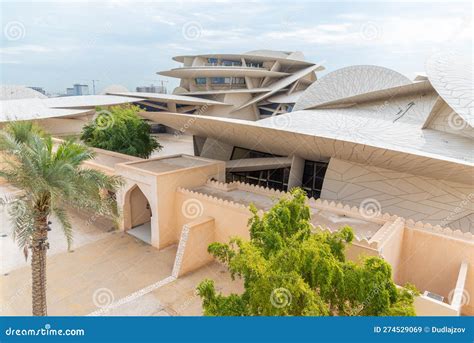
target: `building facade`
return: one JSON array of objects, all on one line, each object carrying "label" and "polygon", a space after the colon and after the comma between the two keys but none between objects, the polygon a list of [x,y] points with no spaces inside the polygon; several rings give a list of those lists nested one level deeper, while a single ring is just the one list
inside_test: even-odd
[{"label": "building facade", "polygon": [[292,52],[260,50],[239,54],[212,54],[188,56],[177,56],[172,59],[183,64],[179,67],[171,70],[159,72],[159,75],[171,77],[180,79],[180,86],[175,89],[173,93],[218,101],[231,106],[224,107],[210,107],[199,114],[221,117],[227,117],[251,120],[258,120],[274,115],[290,112],[296,101],[303,91],[317,79],[316,72],[324,70],[322,66],[316,63],[305,61],[302,52]]},{"label": "building facade", "polygon": [[473,196],[474,192],[473,153],[473,111],[472,78],[468,71],[473,69],[470,62],[452,53],[435,55],[426,63],[427,76],[411,80],[395,71],[375,66],[351,66],[334,71],[314,82],[299,96],[291,112],[254,121],[237,119],[229,115],[224,118],[203,115],[199,116],[162,112],[141,114],[148,119],[177,129],[187,127],[186,132],[195,136],[195,155],[226,161],[228,181],[239,181],[285,191],[296,185],[304,188],[309,196],[343,202],[356,206],[367,203],[378,211],[390,212],[416,221],[424,221],[435,225],[448,226],[474,233]]}]

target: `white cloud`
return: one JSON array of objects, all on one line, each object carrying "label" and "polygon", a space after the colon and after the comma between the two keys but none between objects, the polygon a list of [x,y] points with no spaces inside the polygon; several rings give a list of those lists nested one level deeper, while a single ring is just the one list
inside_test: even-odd
[{"label": "white cloud", "polygon": [[160,15],[154,15],[153,17],[152,15],[152,20],[155,22],[164,24],[172,26],[176,25],[176,22],[175,22],[171,20],[167,19],[164,17]]},{"label": "white cloud", "polygon": [[372,21],[358,21],[349,23],[310,25],[302,25],[264,33],[265,39],[280,40],[293,40],[297,42],[315,44],[338,44],[350,46],[359,45],[400,45],[404,46],[428,43],[443,43],[455,40],[471,40],[472,21],[454,17],[409,19],[397,17],[388,17]]},{"label": "white cloud", "polygon": [[44,46],[38,45],[34,45],[30,44],[28,45],[23,45],[8,47],[1,47],[0,49],[0,53],[6,55],[28,53],[40,53],[49,52],[52,50],[49,48]]},{"label": "white cloud", "polygon": [[346,32],[347,30],[351,25],[348,23],[344,23],[340,24],[322,24],[317,26],[317,28],[324,31],[335,32]]}]

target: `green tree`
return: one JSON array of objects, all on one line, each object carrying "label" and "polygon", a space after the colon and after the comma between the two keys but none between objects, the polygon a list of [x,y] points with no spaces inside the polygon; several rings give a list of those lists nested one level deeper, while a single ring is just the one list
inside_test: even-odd
[{"label": "green tree", "polygon": [[81,136],[81,140],[90,146],[107,150],[144,158],[148,158],[154,150],[161,150],[162,146],[157,141],[151,134],[151,128],[149,124],[141,118],[138,114],[141,110],[138,106],[128,105],[121,106],[113,106],[107,110],[99,108],[96,109],[97,115],[96,119],[83,127]]},{"label": "green tree", "polygon": [[416,290],[408,284],[406,288],[398,289],[391,279],[391,266],[380,257],[366,257],[358,264],[345,260],[345,248],[354,238],[351,227],[344,227],[335,233],[319,232],[313,233],[305,193],[300,189],[294,189],[289,196],[281,198],[271,209],[260,217],[255,207],[251,208],[253,215],[249,221],[250,231],[250,242],[234,237],[229,244],[214,243],[209,246],[208,251],[227,266],[233,279],[238,277],[243,279],[245,290],[242,294],[233,294],[226,296],[216,293],[213,280],[204,280],[197,287],[198,294],[202,298],[205,315],[227,316],[258,315],[264,316],[285,315],[301,316],[310,315],[415,315],[413,301]]},{"label": "green tree", "polygon": [[21,195],[11,201],[6,202],[13,226],[13,236],[28,258],[28,251],[31,250],[32,284],[32,302],[33,316],[47,316],[46,291],[46,253],[49,246],[48,240],[49,220],[53,214],[58,220],[70,248],[73,237],[73,230],[67,211],[68,206],[94,211],[96,213],[116,217],[117,213],[116,203],[107,191],[115,192],[121,184],[120,178],[106,175],[102,172],[84,167],[82,163],[94,157],[93,153],[85,145],[66,140],[54,147],[52,138],[30,122],[13,122],[0,131],[0,152],[2,156],[2,166],[0,170],[0,177],[22,191]]}]

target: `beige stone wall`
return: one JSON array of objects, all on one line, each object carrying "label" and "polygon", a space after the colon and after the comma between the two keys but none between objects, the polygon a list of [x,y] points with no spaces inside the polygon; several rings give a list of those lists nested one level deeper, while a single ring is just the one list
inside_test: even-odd
[{"label": "beige stone wall", "polygon": [[[443,296],[448,299],[450,295],[454,291],[458,277],[460,266],[466,260],[470,265],[465,286],[465,292],[472,298],[474,294],[474,271],[472,267],[474,264],[474,242],[471,240],[465,240],[460,238],[456,238],[421,230],[406,228],[404,234],[403,243],[401,251],[401,255],[398,266],[398,276],[399,284],[403,284],[406,282],[412,282],[422,293],[427,290]],[[468,315],[474,315],[474,302],[471,298],[471,302],[462,308],[462,313]]]},{"label": "beige stone wall", "polygon": [[383,241],[379,244],[378,249],[380,252],[380,256],[384,258],[392,267],[392,275],[395,283],[399,284],[403,284],[403,283],[400,277],[400,262],[402,249],[403,245],[403,241],[405,229],[405,221],[403,220],[396,224],[390,227],[390,231],[386,233],[386,237],[384,237]]},{"label": "beige stone wall", "polygon": [[197,169],[180,170],[180,171],[160,175],[157,180],[157,186],[158,216],[160,235],[160,242],[159,247],[162,248],[178,242],[180,231],[176,227],[182,228],[182,224],[177,226],[177,217],[173,214],[181,208],[176,205],[176,189],[179,187],[196,187],[205,183],[208,179],[213,177],[222,180],[225,176],[225,163],[220,164],[214,164],[200,167]]},{"label": "beige stone wall", "polygon": [[208,253],[208,246],[215,241],[215,231],[214,218],[205,216],[207,217],[200,217],[193,221],[183,226],[180,239],[172,275],[172,276],[177,278],[190,272],[198,269],[213,260],[213,256]]},{"label": "beige stone wall", "polygon": [[447,304],[441,303],[427,297],[423,295],[419,295],[421,296],[416,297],[414,303],[417,316],[458,316],[457,311]]},{"label": "beige stone wall", "polygon": [[[454,288],[458,279],[459,269],[463,261],[467,261],[470,265],[474,265],[473,257],[474,241],[471,234],[432,226],[428,224],[416,223],[385,214],[372,219],[384,223],[374,236],[368,241],[356,238],[354,242],[347,250],[346,255],[348,260],[359,261],[362,256],[380,256],[387,260],[392,266],[394,281],[398,284],[402,285],[409,282],[415,285],[421,292],[428,291],[444,296],[449,304],[438,303],[426,297],[419,297],[416,302],[416,307],[420,315],[456,315],[457,311],[449,306]],[[184,215],[186,204],[197,204],[199,216],[205,215],[214,218],[215,240],[221,242],[227,242],[231,237],[238,236],[248,240],[249,235],[247,225],[250,213],[246,206],[189,190],[181,189],[177,191],[175,212],[177,229],[191,223],[194,219]],[[357,216],[358,211],[350,207],[318,200],[310,200],[309,204],[325,210],[332,210],[337,213]],[[469,268],[464,294],[474,294],[474,278]],[[462,314],[472,314],[472,304],[467,304],[462,309]]]},{"label": "beige stone wall", "polygon": [[[143,168],[142,163],[153,164],[170,157],[158,158],[136,163],[117,164],[116,169],[117,174],[122,176],[125,181],[125,185],[117,195],[117,199],[119,207],[122,211],[122,229],[127,230],[132,226],[130,192],[136,185],[140,188],[149,202],[152,214],[151,225],[151,235],[152,245],[160,249],[178,242],[183,223],[179,224],[175,215],[176,205],[175,199],[176,195],[176,190],[180,187],[196,187],[206,183],[207,179],[214,178],[218,180],[223,180],[225,176],[225,166],[224,162],[217,162],[181,168],[173,171],[163,172],[155,172],[152,170],[158,170],[159,166],[149,169]],[[187,157],[195,160],[204,160],[197,157]]]},{"label": "beige stone wall", "polygon": [[133,227],[149,222],[151,219],[152,213],[150,209],[150,206],[147,199],[138,186],[131,190],[130,199],[131,224],[132,228]]},{"label": "beige stone wall", "polygon": [[[231,237],[238,236],[245,239],[250,239],[247,224],[251,214],[247,207],[240,205],[231,203],[227,201],[218,201],[214,198],[179,190],[176,194],[174,214],[176,219],[176,235],[179,235],[182,227],[192,221],[199,216],[204,215],[214,218],[215,232],[215,241],[222,242],[228,242]],[[195,215],[191,208],[197,208]]]}]

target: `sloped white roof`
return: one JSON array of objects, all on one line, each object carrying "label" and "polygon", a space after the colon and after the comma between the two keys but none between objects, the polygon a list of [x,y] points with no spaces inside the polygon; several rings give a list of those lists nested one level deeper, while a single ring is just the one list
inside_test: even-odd
[{"label": "sloped white roof", "polygon": [[411,84],[413,82],[405,76],[395,71],[382,67],[370,65],[357,65],[339,69],[329,73],[308,87],[295,105],[295,110],[301,110],[313,108],[321,104],[380,90],[390,88]]},{"label": "sloped white roof", "polygon": [[27,99],[17,99],[0,101],[0,122],[5,122],[17,120],[27,120],[42,119],[56,117],[71,116],[89,113],[90,109],[61,109],[48,107],[44,100],[46,99],[32,98]]},{"label": "sloped white roof", "polygon": [[28,120],[77,115],[85,114],[93,110],[97,106],[105,106],[136,102],[142,100],[138,98],[103,95],[88,95],[86,96],[76,96],[52,98],[35,98],[7,100],[0,101],[0,122],[16,120]]},{"label": "sloped white roof", "polygon": [[223,105],[228,106],[229,104],[217,101],[200,98],[198,97],[182,95],[171,94],[157,93],[135,92],[109,92],[109,94],[121,96],[142,98],[143,99],[153,100],[163,102],[171,102],[180,104],[201,105]]},{"label": "sloped white roof", "polygon": [[125,86],[118,84],[113,84],[105,87],[101,90],[100,95],[104,95],[116,92],[116,93],[121,92],[129,92],[129,91]]},{"label": "sloped white roof", "polygon": [[289,113],[254,122],[250,121],[226,118],[188,115],[165,112],[142,112],[142,116],[170,127],[179,128],[191,119],[194,123],[187,129],[187,133],[217,139],[229,144],[285,156],[298,155],[304,158],[316,160],[326,157],[334,157],[342,159],[420,175],[423,175],[465,183],[472,183],[474,160],[472,154],[472,141],[468,138],[434,130],[423,130],[412,124],[400,122],[392,122],[388,120],[347,115],[338,109],[308,110]]},{"label": "sloped white roof", "polygon": [[300,70],[269,85],[270,91],[253,98],[251,100],[235,109],[233,110],[235,111],[239,110],[253,104],[265,99],[281,90],[297,80],[304,77],[310,73],[316,71],[324,70],[323,66],[316,64],[310,66]]},{"label": "sloped white roof", "polygon": [[48,98],[43,94],[30,88],[24,86],[12,85],[2,85],[0,88],[0,100],[26,99],[29,98]]},{"label": "sloped white roof", "polygon": [[473,63],[471,59],[454,51],[445,51],[434,54],[426,63],[426,72],[429,80],[438,93],[452,109],[472,127],[474,127],[474,86]]}]

